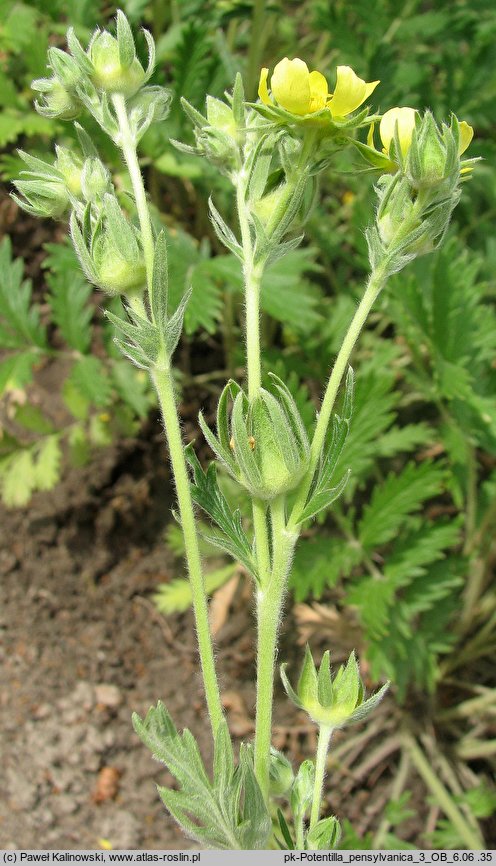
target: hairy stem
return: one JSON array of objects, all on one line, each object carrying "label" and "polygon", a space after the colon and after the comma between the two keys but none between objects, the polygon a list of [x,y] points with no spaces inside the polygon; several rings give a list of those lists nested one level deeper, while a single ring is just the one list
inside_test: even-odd
[{"label": "hairy stem", "polygon": [[319,819],[322,794],[324,783],[327,756],[332,732],[332,727],[322,725],[319,730],[319,734],[316,758],[315,777],[314,790],[310,820],[310,829],[312,829]]},{"label": "hairy stem", "polygon": [[[182,528],[185,542],[187,566],[191,585],[201,664],[209,716],[214,736],[223,717],[220,695],[215,668],[213,648],[209,629],[208,610],[188,475],[186,465],[170,366],[167,358],[162,358],[150,374],[159,399],[175,482]],[[144,186],[136,151],[136,145],[130,128],[125,101],[123,95],[117,94],[112,98],[120,130],[120,143],[131,180],[139,219],[146,267],[148,292],[150,296],[152,288],[154,253],[154,240]],[[139,301],[139,313],[146,315],[144,304]]]},{"label": "hairy stem", "polygon": [[182,530],[184,538],[188,570],[191,587],[200,658],[208,710],[212,729],[214,736],[223,717],[222,707],[216,673],[213,649],[209,626],[208,609],[203,576],[189,480],[184,455],[184,451],[170,369],[155,369],[152,374],[152,379],[157,392],[162,413],[176,488]]},{"label": "hairy stem", "polygon": [[271,504],[273,563],[270,580],[259,587],[257,595],[258,632],[257,651],[257,679],[256,720],[254,754],[255,773],[264,797],[268,800],[270,755],[274,677],[274,669],[281,612],[289,569],[297,536],[286,533],[284,496],[280,496]]},{"label": "hairy stem", "polygon": [[297,525],[299,517],[304,507],[325,441],[326,435],[339,388],[348,365],[355,344],[371,309],[384,284],[386,278],[384,266],[379,266],[371,275],[364,294],[351,323],[338,354],[328,383],[319,414],[312,442],[309,467],[300,487],[287,528],[293,529]]}]

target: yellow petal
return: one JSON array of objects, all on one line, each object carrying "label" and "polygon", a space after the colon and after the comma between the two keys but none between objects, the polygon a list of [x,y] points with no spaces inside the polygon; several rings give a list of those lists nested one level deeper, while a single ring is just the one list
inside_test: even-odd
[{"label": "yellow petal", "polygon": [[271,86],[272,94],[280,106],[290,112],[299,115],[307,114],[310,110],[311,97],[308,67],[305,62],[297,58],[291,60],[285,58],[276,65],[271,80]]},{"label": "yellow petal", "polygon": [[258,90],[258,94],[263,103],[269,106],[271,103],[268,92],[267,83],[269,68],[262,68],[261,70]]},{"label": "yellow petal", "polygon": [[469,146],[472,140],[474,133],[473,129],[466,121],[460,121],[459,124],[459,155],[463,154]]},{"label": "yellow petal", "polygon": [[356,73],[349,66],[337,66],[337,76],[336,87],[329,107],[333,117],[344,117],[351,113],[363,103],[378,85],[379,81],[367,83],[356,75]]},{"label": "yellow petal", "polygon": [[309,75],[310,96],[311,96],[309,112],[315,112],[325,108],[329,96],[327,80],[319,71],[312,71]]},{"label": "yellow petal", "polygon": [[415,124],[416,111],[408,107],[393,108],[386,112],[381,119],[379,129],[382,142],[386,153],[389,153],[390,144],[393,139],[396,125],[398,125],[398,133],[402,154],[405,156],[410,146]]}]

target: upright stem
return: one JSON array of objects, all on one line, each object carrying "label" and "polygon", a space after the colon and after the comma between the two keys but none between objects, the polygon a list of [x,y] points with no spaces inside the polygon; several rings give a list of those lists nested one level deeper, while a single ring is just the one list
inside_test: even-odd
[{"label": "upright stem", "polygon": [[273,548],[273,564],[270,580],[260,586],[257,595],[258,631],[257,650],[257,685],[254,757],[255,774],[265,799],[268,800],[274,674],[277,640],[282,606],[289,568],[297,535],[290,536],[286,531],[285,512],[285,496],[279,496],[271,505]]},{"label": "upright stem", "polygon": [[333,728],[321,725],[319,731],[319,736],[316,757],[315,778],[313,799],[310,820],[310,830],[318,822],[320,813],[320,807],[324,782],[327,756]]},{"label": "upright stem", "polygon": [[[209,629],[208,612],[193,507],[173,386],[172,373],[167,358],[161,358],[159,363],[151,372],[151,377],[156,389],[162,413],[175,482],[182,528],[184,536],[188,569],[191,586],[200,657],[209,716],[214,736],[223,717],[220,694],[216,675],[213,648]],[[151,293],[154,255],[154,241],[148,205],[136,151],[136,144],[131,131],[124,97],[120,93],[113,96],[113,103],[120,128],[120,144],[131,179],[140,225],[147,277],[148,292]],[[140,312],[146,316],[146,309],[141,301]]]},{"label": "upright stem", "polygon": [[288,529],[293,528],[297,525],[299,517],[305,504],[325,440],[328,427],[338,391],[354,347],[363,326],[374,303],[384,284],[386,277],[385,267],[382,265],[372,272],[364,294],[351,323],[338,354],[327,386],[318,418],[311,446],[309,467],[300,487],[288,525]]},{"label": "upright stem", "polygon": [[142,177],[136,151],[136,143],[130,127],[125,100],[123,94],[114,94],[112,99],[119,125],[120,135],[120,144],[129,173],[133,189],[140,226],[147,276],[147,286],[150,293],[153,270],[154,248],[154,241],[149,211]]},{"label": "upright stem", "polygon": [[253,260],[254,254],[246,202],[246,178],[242,167],[238,173],[236,184],[236,193],[237,207],[243,252],[243,270],[246,304],[246,340],[247,364],[248,394],[250,401],[254,399],[261,386],[260,319],[260,286],[263,267],[255,267]]}]

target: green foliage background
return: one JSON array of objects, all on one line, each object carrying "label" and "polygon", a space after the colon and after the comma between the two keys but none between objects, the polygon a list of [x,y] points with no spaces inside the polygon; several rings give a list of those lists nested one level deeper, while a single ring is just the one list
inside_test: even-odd
[{"label": "green foliage background", "polygon": [[[451,110],[476,128],[470,155],[484,157],[467,186],[444,248],[392,279],[354,353],[357,393],[351,432],[337,470],[353,469],[344,498],[306,532],[295,558],[292,585],[295,600],[327,599],[359,620],[373,677],[390,676],[400,702],[425,692],[436,702],[445,676],[481,676],[480,685],[487,689],[485,662],[496,647],[496,606],[491,584],[496,516],[496,349],[495,283],[496,147],[494,135],[496,13],[490,0],[410,0],[401,4],[388,0],[268,2],[258,21],[252,3],[233,0],[169,2],[130,0],[122,5],[135,26],[148,25],[158,42],[156,82],[171,87],[174,94],[170,119],[145,137],[143,163],[158,222],[168,227],[172,306],[191,285],[192,299],[186,314],[183,359],[213,346],[209,359],[212,387],[240,367],[241,276],[236,259],[222,250],[208,221],[207,200],[212,190],[221,213],[235,215],[224,181],[194,157],[172,148],[169,138],[191,141],[191,130],[178,102],[181,95],[202,110],[206,92],[219,97],[240,69],[253,92],[260,64],[271,66],[281,57],[298,55],[327,74],[338,64],[348,64],[366,80],[382,79],[372,101],[384,110],[397,105],[431,108],[438,120],[447,119]],[[85,281],[69,244],[47,243],[43,280],[35,293],[6,237],[0,247],[0,391],[9,407],[0,446],[1,495],[8,506],[25,506],[34,491],[50,489],[59,479],[67,458],[78,464],[91,458],[91,449],[138,433],[154,402],[144,374],[122,359],[113,346],[111,325],[100,314],[104,302]],[[368,266],[364,230],[372,215],[374,176],[349,152],[324,177],[319,201],[307,226],[307,244],[270,268],[263,290],[265,365],[288,383],[310,426],[315,403],[362,289]],[[53,140],[73,146],[71,126],[38,117],[31,105],[30,80],[44,74],[47,44],[63,45],[68,22],[83,40],[114,11],[98,2],[0,2],[0,169],[5,185],[20,169],[16,146],[47,159]],[[36,402],[37,369],[64,359],[62,394],[68,420],[62,427],[43,415]],[[90,128],[114,171],[123,199],[129,190],[118,157]],[[178,381],[188,388],[195,385],[195,378],[178,371]],[[111,310],[119,316],[121,303],[113,301]],[[172,605],[170,588],[162,606]]]}]

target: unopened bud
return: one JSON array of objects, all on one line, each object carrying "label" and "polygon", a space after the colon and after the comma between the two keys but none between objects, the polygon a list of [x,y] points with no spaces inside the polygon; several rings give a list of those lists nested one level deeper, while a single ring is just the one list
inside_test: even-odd
[{"label": "unopened bud", "polygon": [[104,31],[96,36],[89,48],[89,57],[93,66],[92,81],[98,89],[110,93],[121,93],[128,98],[133,96],[145,82],[146,76],[143,68],[136,57],[127,67],[121,63],[118,41],[108,32]]}]

